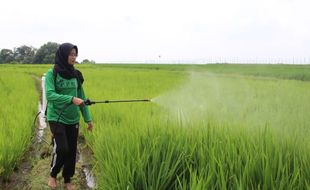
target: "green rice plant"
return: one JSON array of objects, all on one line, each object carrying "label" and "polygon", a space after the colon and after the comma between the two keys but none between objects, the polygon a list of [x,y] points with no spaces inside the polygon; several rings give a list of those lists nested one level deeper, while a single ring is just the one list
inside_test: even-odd
[{"label": "green rice plant", "polygon": [[[184,72],[192,71],[205,73],[205,72],[221,74],[229,74],[251,76],[257,76],[274,78],[295,80],[308,81],[310,80],[310,65],[298,65],[294,64],[290,65],[286,64],[177,64],[179,65],[173,64],[103,64],[99,67],[105,68],[124,69],[149,70],[155,72],[161,71]],[[96,65],[92,67],[98,67],[98,65]]]},{"label": "green rice plant", "polygon": [[[86,134],[90,147],[94,150],[96,177],[99,189],[287,189],[305,189],[309,183],[309,139],[305,132],[309,130],[308,126],[309,122],[309,83],[290,80],[282,80],[270,78],[225,74],[220,74],[196,72],[188,72],[177,70],[160,68],[153,70],[147,68],[113,67],[101,66],[96,72],[92,72],[91,82],[85,84],[90,97],[107,97],[107,99],[114,99],[145,97],[155,97],[152,104],[119,104],[91,107],[96,126],[93,134]],[[96,89],[91,85],[95,83]]]},{"label": "green rice plant", "polygon": [[[309,189],[310,164],[309,145],[310,104],[309,106],[310,87],[308,82],[309,66],[265,65],[121,65],[104,64],[106,65],[76,65],[82,70],[85,80],[84,87],[87,96],[93,100],[152,98],[152,103],[143,103],[103,104],[90,107],[95,124],[94,131],[90,133],[83,131],[88,143],[94,154],[96,181],[99,189],[245,189]],[[0,127],[0,176],[8,176],[21,158],[30,141],[33,130],[31,126],[37,107],[38,95],[34,86],[33,75],[40,76],[52,65],[6,65],[0,67],[1,106]]]},{"label": "green rice plant", "polygon": [[30,75],[19,71],[14,68],[14,72],[9,68],[2,66],[0,68],[0,89],[1,87],[0,96],[0,134],[0,177],[8,177],[19,162],[30,142],[33,132],[32,121],[37,111],[38,103],[38,94],[35,89],[34,81]]}]

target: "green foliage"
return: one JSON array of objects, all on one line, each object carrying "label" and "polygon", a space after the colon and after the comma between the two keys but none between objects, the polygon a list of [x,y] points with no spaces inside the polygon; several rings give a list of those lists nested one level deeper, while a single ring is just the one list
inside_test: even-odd
[{"label": "green foliage", "polygon": [[[207,64],[203,65],[187,64],[178,64],[180,65],[172,64],[126,64],[128,66],[131,68],[140,69],[161,70],[178,71],[182,72],[187,71],[203,72],[203,73],[207,72],[212,73],[241,75],[256,76],[285,79],[295,80],[310,81],[310,65],[295,65],[273,64]],[[116,68],[123,68],[124,64],[106,64],[101,67]]]},{"label": "green foliage", "polygon": [[[195,66],[188,70],[179,66],[119,65],[95,65],[81,68],[86,78],[85,86],[87,95],[94,99],[117,99],[154,97],[151,104],[111,104],[91,107],[95,123],[95,129],[92,134],[86,133],[87,138],[94,153],[96,162],[95,167],[97,183],[100,189],[288,189],[307,189],[309,182],[310,158],[309,153],[309,138],[307,134],[310,118],[309,102],[310,86],[308,82],[280,79],[293,75],[298,76],[304,70],[287,70],[278,75],[280,67],[272,68],[274,75],[265,66],[261,74],[256,70],[258,66],[245,66],[245,70],[238,66],[238,70],[229,65],[216,74],[210,70],[219,69],[206,66]],[[265,72],[267,77],[262,77]]]},{"label": "green foliage", "polygon": [[36,53],[34,59],[33,63],[40,64],[50,64],[54,63],[55,59],[55,54],[59,45],[60,44],[58,44],[54,42],[48,42],[40,47]]},{"label": "green foliage", "polygon": [[33,63],[33,61],[35,54],[36,50],[35,48],[24,45],[19,47],[18,47],[14,49],[14,61],[16,61],[20,63],[27,63],[25,64]]},{"label": "green foliage", "polygon": [[95,64],[95,61],[93,60],[84,59],[81,63],[82,64]]},{"label": "green foliage", "polygon": [[12,50],[8,49],[2,49],[0,52],[0,64],[3,63],[9,63],[13,61],[14,59],[14,54]]},{"label": "green foliage", "polygon": [[[121,65],[85,65],[81,64],[76,66],[83,72],[85,80],[84,87],[87,96],[94,100],[133,99],[138,98],[152,98],[152,103],[128,103],[95,105],[90,107],[95,125],[92,133],[86,132],[85,128],[81,128],[94,154],[94,169],[97,184],[99,189],[214,189],[308,189],[310,182],[310,140],[308,135],[310,123],[310,84],[308,80],[310,66],[266,65]],[[0,175],[9,175],[27,146],[27,140],[31,134],[31,123],[37,108],[37,96],[35,92],[33,79],[26,73],[30,71],[37,75],[42,75],[50,65],[0,65],[0,83],[1,113],[7,113],[0,120],[0,156]]]},{"label": "green foliage", "polygon": [[[17,63],[25,64],[23,63],[30,64],[30,63],[37,64],[53,64],[55,60],[55,54],[59,45],[60,44],[58,44],[54,42],[47,42],[47,43],[41,46],[38,50],[35,48],[24,45],[19,47],[15,47],[13,51],[9,49],[2,49],[0,52],[0,64],[3,63]],[[85,59],[82,63],[89,63],[93,64],[96,62],[92,60]]]},{"label": "green foliage", "polygon": [[29,145],[31,137],[33,133],[32,121],[37,111],[38,94],[35,89],[34,80],[30,75],[23,72],[17,66],[13,67],[6,67],[5,65],[1,65],[0,70],[0,110],[0,150],[0,177],[8,177],[19,162],[25,151]]}]

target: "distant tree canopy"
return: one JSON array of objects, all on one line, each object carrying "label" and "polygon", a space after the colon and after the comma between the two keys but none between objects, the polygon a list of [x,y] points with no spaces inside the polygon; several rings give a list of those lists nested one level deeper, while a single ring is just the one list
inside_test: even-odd
[{"label": "distant tree canopy", "polygon": [[93,60],[84,59],[81,63],[82,64],[95,64],[95,61]]},{"label": "distant tree canopy", "polygon": [[0,52],[0,63],[9,63],[13,61],[14,61],[14,52],[12,50],[8,49],[2,49]]},{"label": "distant tree canopy", "polygon": [[55,55],[56,52],[59,45],[59,44],[52,42],[48,42],[39,48],[34,57],[33,63],[40,64],[49,64],[54,63]]},{"label": "distant tree canopy", "polygon": [[14,61],[18,62],[19,63],[24,63],[28,64],[33,63],[33,61],[35,54],[36,50],[35,48],[24,45],[23,46],[15,48],[14,49],[13,56],[14,54]]},{"label": "distant tree canopy", "polygon": [[[24,45],[13,49],[14,50],[6,49],[1,49],[0,52],[0,64],[3,63],[11,63],[32,64],[50,64],[54,63],[55,55],[56,51],[59,46],[59,44],[54,42],[49,42],[39,47],[41,48],[37,49],[33,47]],[[80,63],[95,63],[95,61],[86,59],[85,59]]]}]

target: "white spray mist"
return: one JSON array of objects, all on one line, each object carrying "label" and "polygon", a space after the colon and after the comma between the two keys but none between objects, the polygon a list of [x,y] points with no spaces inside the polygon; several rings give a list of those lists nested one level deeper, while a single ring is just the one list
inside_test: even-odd
[{"label": "white spray mist", "polygon": [[227,122],[231,123],[240,120],[248,102],[247,97],[252,97],[247,95],[250,91],[247,82],[242,77],[230,76],[205,72],[191,72],[188,76],[187,82],[180,86],[166,93],[159,97],[153,99],[153,101],[168,110],[170,118],[174,119],[185,124],[194,121],[208,121],[215,120],[219,122]]}]

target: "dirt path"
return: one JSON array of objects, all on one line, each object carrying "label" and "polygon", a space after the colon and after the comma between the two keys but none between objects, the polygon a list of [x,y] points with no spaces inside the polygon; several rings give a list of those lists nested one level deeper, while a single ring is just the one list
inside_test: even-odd
[{"label": "dirt path", "polygon": [[[37,189],[39,190],[50,189],[47,185],[47,180],[49,175],[51,158],[52,146],[49,145],[42,141],[43,142],[34,142],[27,152],[22,160],[21,164],[16,168],[14,172],[9,179],[0,185],[0,189],[11,190],[30,190]],[[88,187],[84,170],[86,165],[83,160],[79,159],[76,166],[76,170],[75,175],[72,180],[78,189],[88,190],[93,188]],[[58,185],[58,190],[64,189],[63,180],[60,173],[57,179]],[[79,150],[83,152],[87,147],[85,147],[84,141],[81,136],[79,139]],[[50,132],[46,132],[48,133],[44,136],[50,136]],[[46,137],[46,139],[51,139],[49,138]]]},{"label": "dirt path", "polygon": [[[14,170],[13,174],[6,180],[0,179],[0,189],[11,190],[29,190],[38,189],[38,190],[51,189],[47,186],[47,182],[49,175],[52,150],[53,149],[49,142],[51,142],[51,134],[48,126],[41,126],[42,118],[38,117],[36,124],[34,135],[30,146],[27,151],[22,160]],[[77,189],[82,189],[84,190],[93,189],[94,184],[90,184],[90,188],[87,184],[85,173],[86,169],[91,165],[90,161],[92,160],[88,159],[92,157],[91,153],[85,143],[83,136],[79,136],[78,143],[78,151],[75,175],[72,179],[72,181],[77,187]],[[59,173],[57,180],[58,187],[55,189],[59,190],[64,189],[63,179]],[[37,77],[34,77],[36,82],[36,87],[39,93],[42,94],[41,85],[41,79]]]}]

